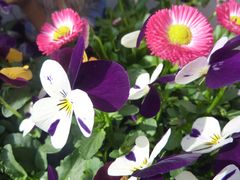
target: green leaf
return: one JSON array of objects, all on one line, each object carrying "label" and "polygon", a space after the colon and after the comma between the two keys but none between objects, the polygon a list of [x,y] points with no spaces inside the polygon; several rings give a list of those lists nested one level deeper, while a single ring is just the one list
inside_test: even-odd
[{"label": "green leaf", "polygon": [[5,131],[5,127],[0,125],[0,135]]},{"label": "green leaf", "polygon": [[170,151],[175,149],[181,147],[181,145],[182,135],[180,130],[172,130],[172,132],[167,144],[166,143],[165,149],[169,150]]},{"label": "green leaf", "polygon": [[48,137],[45,139],[45,143],[41,146],[40,147],[40,151],[50,154],[52,153],[56,153],[60,151],[62,149],[57,149],[52,146],[51,142],[50,137]]},{"label": "green leaf", "polygon": [[137,114],[139,112],[139,108],[133,105],[127,105],[123,107],[119,112],[121,115],[125,116],[129,116]]},{"label": "green leaf", "polygon": [[178,105],[184,108],[186,112],[196,113],[196,108],[197,110],[196,106],[197,105],[195,105],[189,101],[185,100],[181,100],[177,102]]},{"label": "green leaf", "polygon": [[92,133],[92,134],[89,138],[82,136],[81,136],[80,140],[77,141],[75,145],[76,148],[78,148],[79,152],[81,158],[85,159],[89,159],[99,150],[102,145],[105,138],[105,132],[104,130],[100,130]]},{"label": "green leaf", "polygon": [[145,119],[142,124],[140,124],[139,128],[143,131],[147,133],[145,134],[150,134],[148,135],[153,136],[156,132],[157,124],[155,119],[149,118],[151,119]]},{"label": "green leaf", "polygon": [[99,159],[94,157],[94,158],[87,160],[82,159],[78,151],[77,150],[73,152],[73,153],[62,160],[59,167],[56,168],[57,171],[60,179],[71,179],[88,180],[92,180],[95,175],[97,171],[103,164]]},{"label": "green leaf", "polygon": [[27,178],[27,174],[20,164],[16,161],[14,156],[13,153],[12,148],[10,144],[6,145],[0,149],[0,170],[1,172],[6,174],[13,179],[18,180],[23,180]]},{"label": "green leaf", "polygon": [[[4,98],[9,105],[14,109],[17,110],[24,106],[26,102],[30,100],[31,96],[30,95],[29,89],[23,88],[21,89],[11,89],[7,91],[3,98]],[[4,106],[2,106],[2,113],[4,117],[10,117],[14,114]]]}]

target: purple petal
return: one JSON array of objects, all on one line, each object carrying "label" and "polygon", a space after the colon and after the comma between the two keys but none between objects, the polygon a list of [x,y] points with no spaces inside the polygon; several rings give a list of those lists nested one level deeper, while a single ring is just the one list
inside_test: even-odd
[{"label": "purple petal", "polygon": [[27,81],[24,79],[23,78],[11,79],[4,75],[0,73],[0,79],[3,81],[16,87],[22,87],[27,85],[28,81]]},{"label": "purple petal", "polygon": [[144,37],[147,23],[151,16],[151,14],[144,23],[140,31],[139,35],[137,39],[136,47],[138,48],[139,47],[141,42]]},{"label": "purple petal", "polygon": [[6,57],[8,52],[9,52],[9,48],[15,47],[16,45],[16,39],[5,34],[0,34],[0,56]]},{"label": "purple petal", "polygon": [[94,180],[119,180],[122,178],[119,176],[109,176],[107,172],[109,167],[111,163],[112,162],[107,162],[109,163],[104,164],[104,166],[100,168],[94,178]]},{"label": "purple petal", "polygon": [[48,132],[52,137],[54,135],[57,127],[60,121],[60,119],[57,119],[57,120],[53,122],[50,126],[48,130]]},{"label": "purple petal", "polygon": [[144,178],[141,178],[141,180],[163,180],[163,179],[162,175],[158,175],[156,176]]},{"label": "purple petal", "polygon": [[0,8],[1,12],[5,14],[9,14],[12,8],[13,7],[5,2],[6,1],[0,0]]},{"label": "purple petal", "polygon": [[167,74],[169,75],[159,76],[161,77],[157,79],[156,82],[161,84],[174,83],[175,81],[175,76],[177,75],[173,74]]},{"label": "purple petal", "polygon": [[216,63],[215,64],[210,66],[209,70],[206,77],[206,83],[209,88],[214,88],[212,89],[219,88],[225,86],[230,85],[236,82],[240,81],[240,53],[238,53],[238,54],[223,61]]},{"label": "purple petal", "polygon": [[227,60],[229,58],[230,58],[235,55],[239,53],[240,53],[240,51],[238,50],[229,50],[227,51],[219,51],[218,53],[214,53],[211,57],[209,63],[211,65],[215,64],[215,63]]},{"label": "purple petal", "polygon": [[141,114],[146,117],[148,118],[152,117],[156,115],[160,109],[160,105],[161,101],[159,94],[154,87],[151,87],[149,92],[145,98],[144,99],[140,107],[140,114]]},{"label": "purple petal", "polygon": [[58,175],[56,170],[50,165],[48,165],[48,180],[58,180]]},{"label": "purple petal", "polygon": [[52,54],[51,55],[51,59],[58,61],[62,66],[66,72],[68,69],[69,63],[71,58],[70,58],[73,51],[73,48],[67,47],[65,48],[63,48],[56,51]]},{"label": "purple petal", "polygon": [[142,178],[155,176],[161,174],[167,173],[173,170],[174,170],[187,166],[191,164],[198,159],[201,155],[202,154],[194,153],[188,153],[184,154],[181,154],[165,158],[166,159],[160,159],[160,161],[153,165],[145,169],[137,171],[132,174],[133,176],[140,177]]},{"label": "purple petal", "polygon": [[128,76],[126,72],[121,65],[109,60],[99,60],[87,62],[82,64],[79,74],[74,87],[82,90],[87,92],[93,103],[95,108],[97,108],[103,111],[110,112],[119,110],[124,104],[127,100],[129,95],[129,90],[130,88]]},{"label": "purple petal", "polygon": [[126,158],[127,159],[131,161],[136,161],[136,158],[134,152],[130,151],[130,153],[125,156]]},{"label": "purple petal", "polygon": [[69,66],[68,68],[68,72],[71,85],[74,86],[77,78],[80,71],[80,69],[82,62],[85,48],[84,45],[84,40],[82,36],[81,35],[78,39],[77,43],[73,50]]},{"label": "purple petal", "polygon": [[230,164],[234,164],[235,165],[239,168],[240,168],[240,158],[239,154],[240,150],[240,139],[234,139],[233,143],[231,143],[221,148],[216,158],[215,157],[214,167],[213,167],[215,174],[217,174],[225,167]]}]

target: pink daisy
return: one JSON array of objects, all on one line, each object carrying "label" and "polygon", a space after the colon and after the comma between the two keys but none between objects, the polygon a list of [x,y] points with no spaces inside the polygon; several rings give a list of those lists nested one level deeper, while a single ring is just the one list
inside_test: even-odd
[{"label": "pink daisy", "polygon": [[74,12],[72,9],[68,8],[67,9],[63,9],[63,10],[52,13],[51,17],[53,24],[53,25],[49,23],[46,23],[42,26],[40,34],[37,37],[37,43],[39,50],[43,52],[43,54],[49,55],[51,54],[58,49],[63,46],[63,45],[72,41],[81,34],[84,37],[85,41],[85,46],[86,48],[88,44],[88,40],[89,26],[87,20],[80,17],[78,13]]},{"label": "pink daisy", "polygon": [[160,56],[160,58],[168,60],[175,64],[182,66],[195,59],[200,56],[204,56],[208,54],[212,48],[213,44],[213,30],[211,26],[205,17],[195,8],[188,6],[183,5],[179,6],[174,6],[170,9],[163,9],[158,11],[150,17],[146,25],[145,35],[147,43],[152,55]]},{"label": "pink daisy", "polygon": [[231,32],[235,33],[236,34],[240,34],[240,3],[239,3],[234,0],[230,0],[220,5],[216,8],[217,19],[220,24]]}]

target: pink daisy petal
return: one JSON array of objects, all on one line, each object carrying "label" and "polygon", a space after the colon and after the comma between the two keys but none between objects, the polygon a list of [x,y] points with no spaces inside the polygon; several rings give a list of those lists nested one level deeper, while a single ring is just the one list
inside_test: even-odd
[{"label": "pink daisy petal", "polygon": [[89,46],[88,45],[89,26],[87,20],[82,18],[75,12],[72,9],[68,8],[60,11],[54,12],[51,17],[52,19],[53,25],[48,23],[45,23],[42,27],[41,32],[37,37],[37,43],[39,50],[43,52],[43,54],[48,55],[52,54],[54,52],[64,45],[72,41],[78,37],[80,35],[82,35],[85,41],[85,47]]},{"label": "pink daisy petal", "polygon": [[183,5],[181,6],[174,6],[170,9],[163,9],[158,11],[153,15],[149,19],[146,26],[146,30],[145,34],[148,47],[151,51],[151,54],[158,56],[163,59],[166,59],[175,64],[182,66],[199,57],[208,55],[213,45],[213,30],[211,26],[205,17],[196,9],[188,6]]},{"label": "pink daisy petal", "polygon": [[224,27],[231,32],[235,33],[236,34],[240,34],[240,3],[236,2],[235,0],[231,0],[231,1],[226,2],[222,4],[216,8],[217,19],[220,24]]}]

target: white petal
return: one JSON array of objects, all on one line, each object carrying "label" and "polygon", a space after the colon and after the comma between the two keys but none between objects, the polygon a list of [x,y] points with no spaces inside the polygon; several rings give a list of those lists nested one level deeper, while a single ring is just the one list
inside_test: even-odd
[{"label": "white petal", "polygon": [[233,134],[233,133],[237,133],[240,132],[240,116],[238,116],[228,122],[225,126],[222,131],[222,136],[227,137]]},{"label": "white petal", "polygon": [[40,73],[40,79],[43,87],[47,94],[52,97],[56,97],[61,98],[66,96],[71,90],[70,83],[69,81],[66,73],[62,67],[57,61],[51,60],[46,60],[43,64]]},{"label": "white petal", "polygon": [[184,151],[188,152],[191,151],[197,151],[195,150],[206,148],[212,146],[208,144],[208,143],[212,141],[212,137],[214,137],[214,135],[221,135],[221,131],[219,123],[215,118],[211,117],[201,117],[203,118],[198,118],[193,124],[192,128],[192,132],[184,137],[182,140],[181,145]]},{"label": "white petal", "polygon": [[144,161],[149,159],[149,151],[150,147],[148,138],[145,136],[140,136],[138,137],[137,137],[135,141],[135,145],[132,151],[134,152],[136,159],[137,164],[141,165]]},{"label": "white petal", "polygon": [[224,46],[227,42],[228,41],[228,37],[221,37],[215,44],[208,57],[208,62],[210,58],[213,53]]},{"label": "white petal", "polygon": [[138,178],[133,176],[132,176],[127,179],[129,180],[138,180]]},{"label": "white petal", "polygon": [[19,131],[23,132],[23,136],[27,135],[33,128],[35,125],[31,118],[26,118],[28,119],[24,119],[21,123],[19,127]]},{"label": "white petal", "polygon": [[182,172],[175,177],[175,180],[198,180],[195,175],[194,175],[189,171],[184,171]]},{"label": "white petal", "polygon": [[154,82],[158,77],[162,71],[163,67],[163,64],[159,64],[153,72],[150,79],[150,84]]},{"label": "white petal", "polygon": [[224,177],[229,176],[227,179],[227,180],[239,180],[240,178],[240,172],[238,168],[238,167],[233,164],[231,164],[229,165],[224,168],[215,176],[213,180],[222,180],[227,178]]},{"label": "white petal", "polygon": [[165,146],[166,145],[171,134],[171,129],[168,129],[168,130],[161,139],[156,145],[153,150],[151,154],[149,159],[149,163],[152,164],[152,163],[156,157],[161,151]]},{"label": "white petal", "polygon": [[200,57],[193,61],[192,61],[183,67],[177,74],[175,78],[175,82],[179,84],[187,84],[199,78],[204,75],[208,71],[209,67],[206,57]]},{"label": "white petal", "polygon": [[132,32],[125,35],[121,38],[121,43],[124,47],[129,48],[136,48],[137,41],[138,35],[139,37],[140,30],[139,30]]},{"label": "white petal", "polygon": [[142,74],[141,74],[137,77],[135,85],[141,88],[143,88],[147,86],[149,83],[150,85],[150,75],[148,73],[144,73]]},{"label": "white petal", "polygon": [[91,135],[93,126],[94,124],[94,114],[95,114],[92,102],[87,93],[81,90],[77,89],[72,91],[71,91],[68,97],[73,104],[73,107],[74,113],[76,117],[77,122],[84,136],[88,137]]},{"label": "white petal", "polygon": [[220,148],[221,147],[225,145],[233,142],[233,137],[232,139],[231,137],[226,139],[220,140],[222,141],[218,143],[218,144],[210,146],[210,147],[200,150],[194,151],[192,152],[199,153],[203,153],[201,154],[205,153],[209,153],[215,150]]}]

